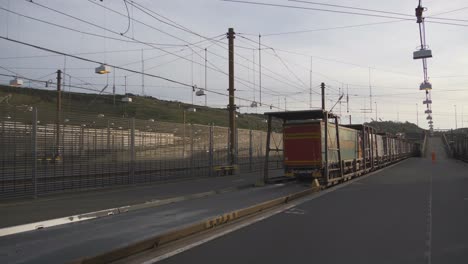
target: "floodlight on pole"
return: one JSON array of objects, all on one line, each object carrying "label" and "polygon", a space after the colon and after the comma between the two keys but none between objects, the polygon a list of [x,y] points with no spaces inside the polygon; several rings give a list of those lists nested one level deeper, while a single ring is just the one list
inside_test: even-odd
[{"label": "floodlight on pole", "polygon": [[101,64],[101,65],[95,68],[95,73],[98,74],[106,74],[111,72],[110,67],[104,64]]}]

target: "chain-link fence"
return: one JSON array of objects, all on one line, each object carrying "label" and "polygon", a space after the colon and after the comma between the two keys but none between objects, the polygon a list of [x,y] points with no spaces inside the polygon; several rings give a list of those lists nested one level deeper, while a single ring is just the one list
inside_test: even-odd
[{"label": "chain-link fence", "polygon": [[453,157],[464,161],[468,162],[468,134],[466,133],[446,133],[446,138],[449,142]]},{"label": "chain-link fence", "polygon": [[[62,191],[97,188],[138,183],[169,181],[180,179],[218,176],[219,172],[213,170],[216,166],[229,164],[228,156],[229,144],[229,129],[224,127],[160,122],[152,120],[138,120],[131,118],[109,118],[101,115],[61,114],[67,118],[45,116],[41,118],[41,112],[34,109],[23,111],[2,111],[0,118],[0,198],[30,197]],[[240,172],[260,171],[263,167],[265,150],[266,132],[244,129],[237,129],[236,155],[237,163]],[[281,168],[282,164],[281,152],[274,152],[269,164],[270,168]],[[282,133],[273,133],[272,138],[276,148],[282,149]]]}]

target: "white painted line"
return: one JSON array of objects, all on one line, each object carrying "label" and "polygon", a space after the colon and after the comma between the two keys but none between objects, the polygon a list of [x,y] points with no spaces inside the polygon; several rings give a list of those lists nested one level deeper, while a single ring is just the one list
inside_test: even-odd
[{"label": "white painted line", "polygon": [[432,263],[432,210],[433,190],[432,192],[433,186],[433,181],[431,173],[429,176],[429,185],[430,191],[429,189],[428,206],[428,211],[427,218],[426,223],[427,221],[426,244],[426,249],[425,254],[424,254],[427,259],[427,263],[430,264]]},{"label": "white painted line", "polygon": [[0,229],[0,237],[29,231],[60,225],[78,222],[97,218],[100,213],[110,215],[114,214],[113,210],[119,210],[117,208],[110,209],[81,215],[77,215],[60,218],[49,220],[42,221],[33,223],[20,225],[11,227],[8,227]]},{"label": "white painted line", "polygon": [[[128,212],[141,209],[155,207],[175,203],[193,199],[203,198],[220,193],[225,193],[237,190],[237,187],[232,187],[223,189],[192,194],[164,199],[158,200],[153,200],[138,204],[122,206],[120,207],[107,209],[75,215],[58,218],[31,223],[3,228],[0,229],[0,237],[46,228],[89,220]],[[266,189],[275,188],[275,186],[267,186]]]},{"label": "white painted line", "polygon": [[32,223],[2,228],[0,230],[0,237],[30,231],[46,228],[89,220],[124,213],[135,210],[152,207],[155,207],[187,200],[192,199],[201,198],[216,194],[216,191],[208,191],[210,192],[197,193],[189,195],[170,198],[159,200],[154,200],[143,203],[133,205],[129,205],[86,213],[47,220]]}]

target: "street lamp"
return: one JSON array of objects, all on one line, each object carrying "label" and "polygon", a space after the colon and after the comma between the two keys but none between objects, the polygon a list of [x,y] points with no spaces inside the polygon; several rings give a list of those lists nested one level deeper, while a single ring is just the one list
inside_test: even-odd
[{"label": "street lamp", "polygon": [[206,95],[203,89],[198,89],[200,90],[197,90],[195,94],[197,95],[195,96],[205,96],[205,106],[207,106],[207,93]]},{"label": "street lamp", "polygon": [[18,78],[19,77],[16,77],[12,80],[10,80],[10,86],[13,86],[18,87],[23,85],[24,83],[24,81],[23,80]]},{"label": "street lamp", "polygon": [[95,68],[95,73],[98,74],[106,74],[111,72],[110,69],[110,67],[104,64],[101,64],[101,65]]}]

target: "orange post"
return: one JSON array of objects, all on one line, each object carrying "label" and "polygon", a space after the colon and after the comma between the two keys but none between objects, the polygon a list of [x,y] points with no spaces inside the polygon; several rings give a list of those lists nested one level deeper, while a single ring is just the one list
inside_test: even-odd
[{"label": "orange post", "polygon": [[435,163],[436,159],[436,155],[434,151],[432,151],[432,163]]}]

